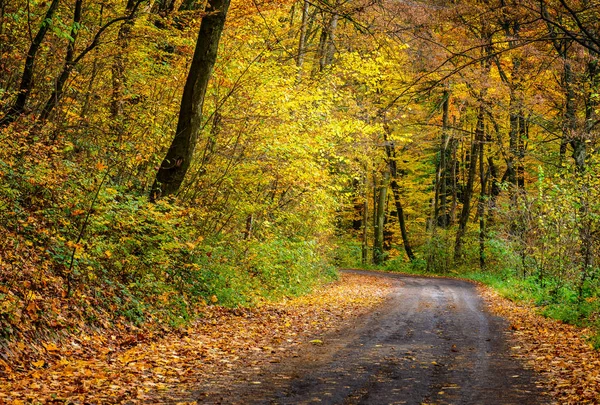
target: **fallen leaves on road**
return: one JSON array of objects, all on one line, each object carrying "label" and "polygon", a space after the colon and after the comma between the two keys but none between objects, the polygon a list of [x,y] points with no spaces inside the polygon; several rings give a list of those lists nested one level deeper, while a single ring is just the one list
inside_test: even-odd
[{"label": "fallen leaves on road", "polygon": [[322,335],[328,331],[339,328],[383,300],[391,287],[388,281],[376,277],[348,274],[343,274],[341,280],[307,296],[276,303],[267,303],[255,308],[227,309],[215,306],[207,308],[203,318],[186,330],[152,340],[142,340],[137,343],[109,336],[82,336],[61,342],[46,342],[44,358],[30,360],[34,367],[20,367],[0,358],[0,366],[5,368],[4,378],[0,379],[0,404],[57,403],[83,404],[88,403],[159,403],[166,399],[185,398],[201,381],[214,380],[215,387],[236,380],[251,384],[261,384],[255,379],[258,370],[266,364],[276,362],[287,356],[292,356],[299,346],[322,340]]},{"label": "fallen leaves on road", "polygon": [[596,351],[586,339],[587,335],[592,334],[589,330],[565,324],[559,321],[547,318],[536,313],[534,308],[518,304],[502,297],[487,287],[481,287],[483,296],[490,305],[493,312],[509,320],[515,339],[519,342],[519,346],[512,347],[513,354],[524,359],[537,371],[543,374],[544,378],[540,383],[555,399],[559,404],[600,404],[600,352]]}]

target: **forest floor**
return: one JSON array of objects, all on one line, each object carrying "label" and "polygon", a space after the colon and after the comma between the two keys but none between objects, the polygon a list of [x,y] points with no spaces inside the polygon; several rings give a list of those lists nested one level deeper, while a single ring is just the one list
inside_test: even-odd
[{"label": "forest floor", "polygon": [[81,336],[64,341],[44,344],[44,356],[30,359],[32,367],[25,370],[0,359],[5,372],[0,382],[0,404],[49,403],[85,404],[146,403],[192,404],[307,403],[380,404],[384,403],[431,404],[474,404],[600,403],[600,356],[585,339],[586,331],[541,317],[528,307],[515,304],[498,296],[489,289],[458,280],[416,277],[376,272],[343,272],[341,279],[307,296],[247,309],[225,309],[215,306],[206,307],[205,317],[187,329],[165,336],[134,341],[112,336]]}]

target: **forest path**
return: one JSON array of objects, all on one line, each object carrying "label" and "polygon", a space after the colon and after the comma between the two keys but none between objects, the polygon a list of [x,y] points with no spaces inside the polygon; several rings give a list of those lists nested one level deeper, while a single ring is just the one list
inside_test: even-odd
[{"label": "forest path", "polygon": [[319,342],[304,346],[296,356],[257,371],[260,382],[241,381],[217,392],[200,388],[196,397],[200,403],[259,404],[535,404],[550,402],[535,385],[535,374],[511,356],[509,329],[506,321],[487,312],[475,286],[465,281],[439,278],[426,278],[376,272],[344,270],[351,273],[382,277],[392,280],[393,288],[387,300],[374,311],[360,318],[350,327],[326,336]]}]

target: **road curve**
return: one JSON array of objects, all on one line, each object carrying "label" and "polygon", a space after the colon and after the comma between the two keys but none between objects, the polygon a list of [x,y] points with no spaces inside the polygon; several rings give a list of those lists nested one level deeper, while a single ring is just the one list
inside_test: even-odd
[{"label": "road curve", "polygon": [[428,404],[541,404],[550,402],[536,386],[534,373],[510,356],[509,330],[505,321],[488,313],[474,285],[468,282],[450,279],[414,277],[387,273],[346,270],[358,273],[390,278],[394,284],[393,293],[377,311],[362,318],[350,328],[325,337],[323,345],[311,345],[303,350],[297,358],[289,359],[263,372],[263,386],[235,387],[235,397],[222,396],[218,403],[261,404]]}]

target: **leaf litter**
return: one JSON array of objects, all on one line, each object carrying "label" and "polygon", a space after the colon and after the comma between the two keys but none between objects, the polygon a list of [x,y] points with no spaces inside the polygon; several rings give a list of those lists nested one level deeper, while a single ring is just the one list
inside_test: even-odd
[{"label": "leaf litter", "polygon": [[512,355],[522,359],[542,376],[538,383],[560,404],[600,404],[600,352],[594,349],[586,337],[592,335],[592,331],[588,329],[566,324],[560,321],[548,318],[536,312],[535,308],[526,304],[514,302],[501,296],[489,287],[480,286],[480,291],[493,312],[509,321],[513,336],[517,343],[511,349]]},{"label": "leaf litter", "polygon": [[376,277],[343,273],[340,280],[317,290],[308,295],[272,303],[266,302],[252,308],[225,308],[214,305],[206,307],[203,317],[186,329],[173,331],[165,336],[110,335],[102,334],[76,336],[59,341],[41,343],[39,358],[19,357],[18,361],[0,352],[0,404],[64,403],[68,404],[171,403],[180,397],[180,403],[193,404],[188,397],[201,384],[212,385],[215,391],[235,380],[247,380],[247,384],[259,384],[260,369],[270,363],[280,362],[284,357],[294,357],[300,346],[319,341],[326,344],[322,337],[325,333],[342,327],[383,301],[392,288],[389,281]]}]

